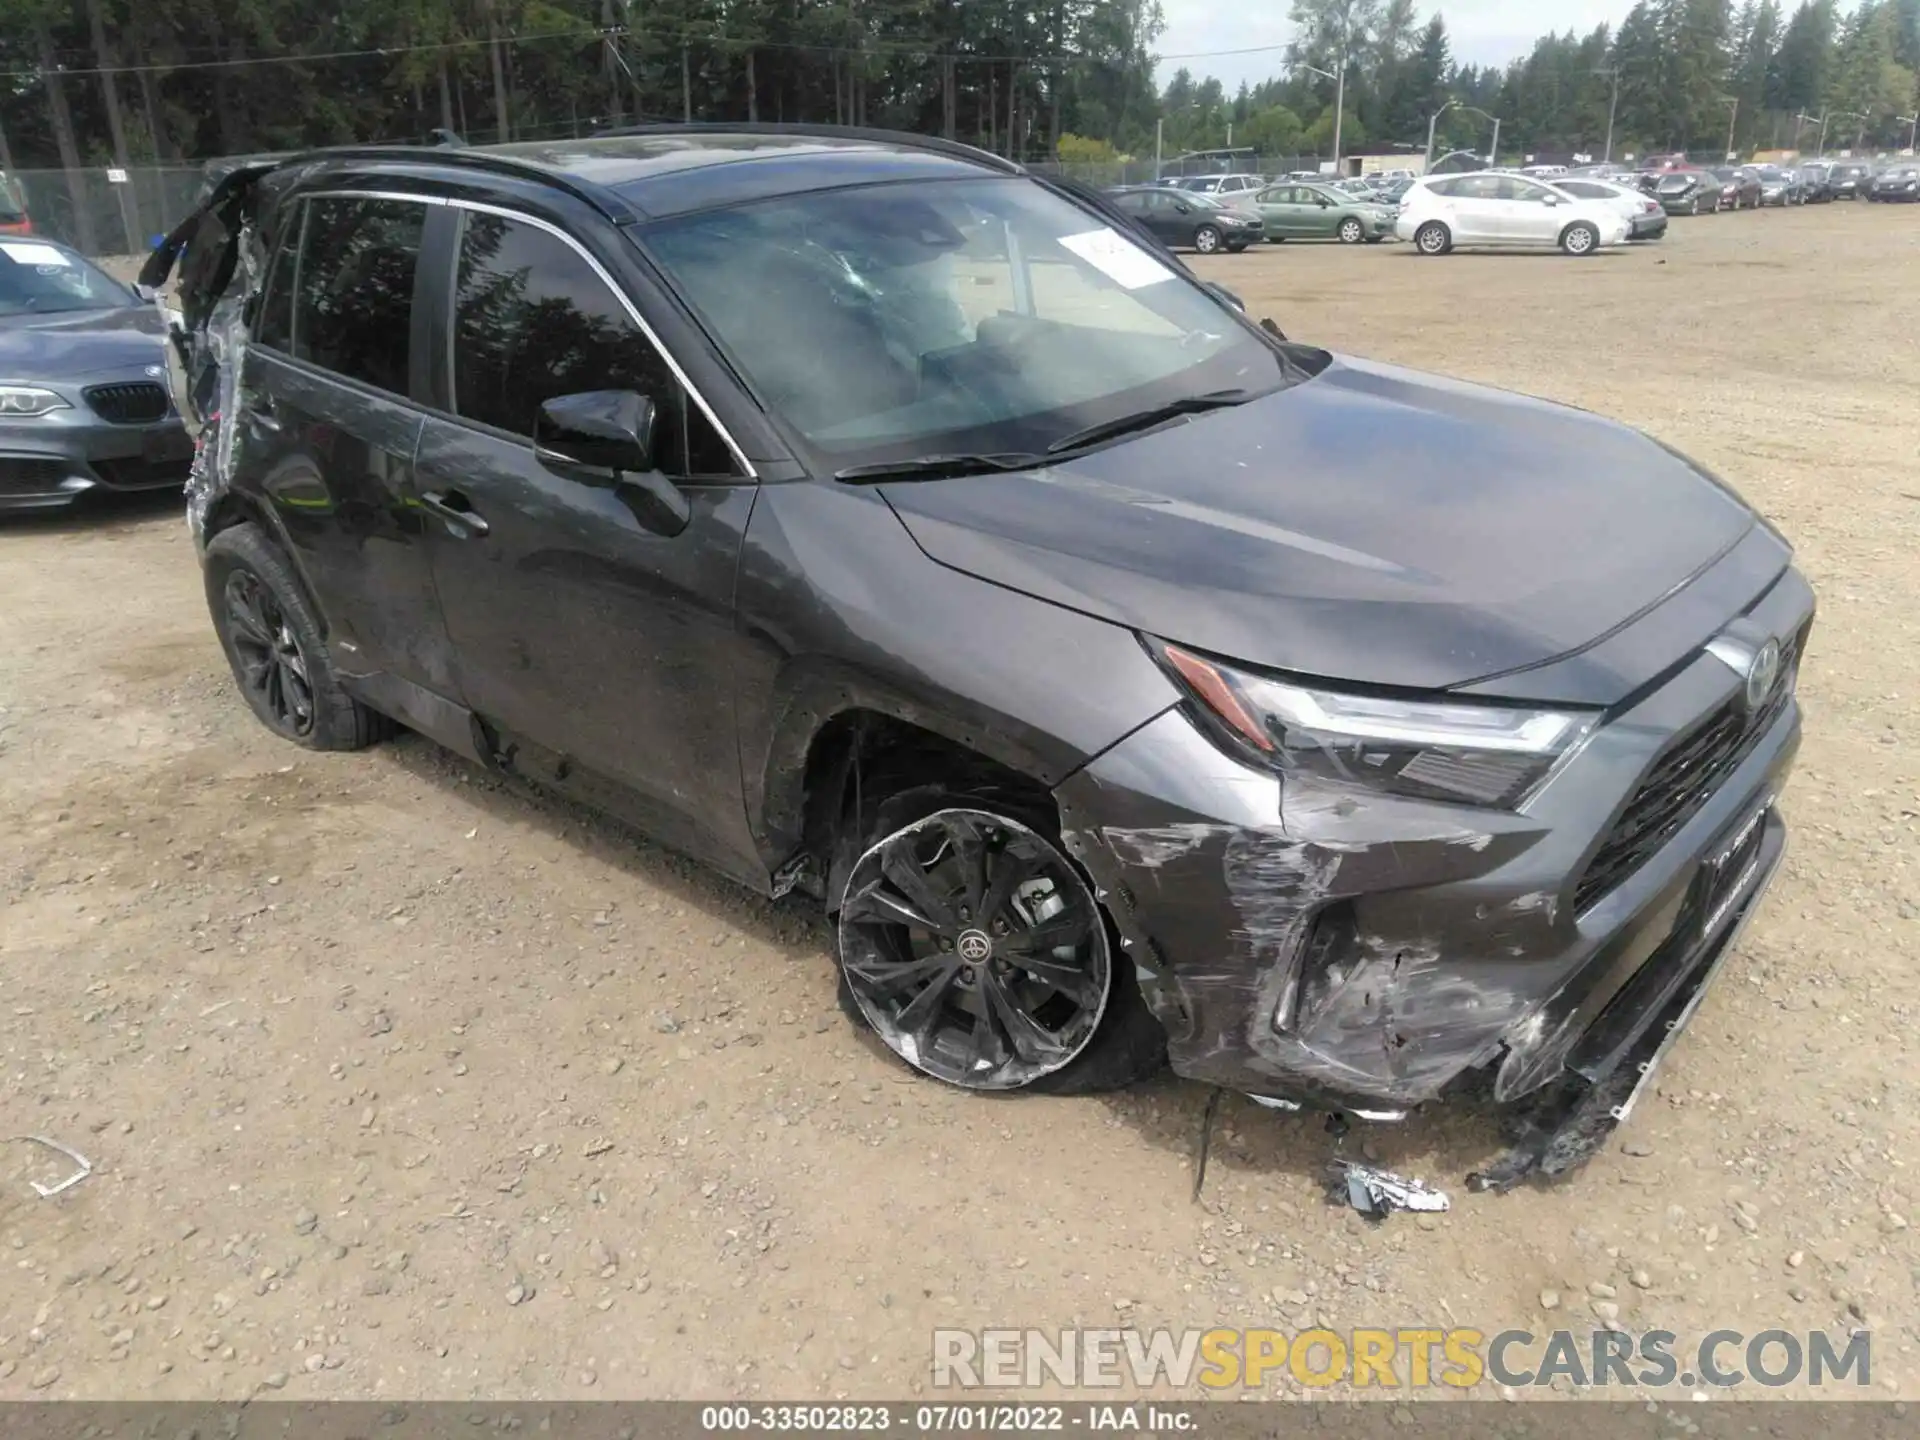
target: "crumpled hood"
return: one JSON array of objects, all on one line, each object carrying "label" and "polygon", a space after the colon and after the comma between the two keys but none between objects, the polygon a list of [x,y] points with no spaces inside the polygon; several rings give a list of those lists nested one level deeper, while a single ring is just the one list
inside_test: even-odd
[{"label": "crumpled hood", "polygon": [[1314,379],[1233,409],[1217,411],[1040,471],[885,485],[884,493],[919,546],[934,560],[980,578],[1228,658],[1303,675],[1398,687],[1445,688],[1544,663],[1619,629],[1698,575],[1758,523],[1744,502],[1699,470],[1635,430],[1570,407],[1342,357]]},{"label": "crumpled hood", "polygon": [[165,323],[154,305],[141,305],[118,309],[0,317],[0,380],[18,382],[77,380],[108,370],[124,370],[165,363],[161,337]]}]

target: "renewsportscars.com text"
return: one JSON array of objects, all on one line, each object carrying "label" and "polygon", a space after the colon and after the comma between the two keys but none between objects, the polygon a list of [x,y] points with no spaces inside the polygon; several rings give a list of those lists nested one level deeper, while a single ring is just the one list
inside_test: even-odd
[{"label": "renewsportscars.com text", "polygon": [[1868,1387],[1871,1383],[1871,1335],[1863,1330],[1837,1336],[1822,1332],[1716,1330],[1687,1345],[1670,1331],[1485,1331],[1459,1326],[1349,1330],[1212,1329],[1208,1330],[1036,1329],[935,1330],[931,1381],[936,1388],[1185,1388],[1267,1390],[1290,1380],[1308,1388],[1470,1389],[1488,1382],[1512,1388],[1547,1387],[1559,1380],[1581,1386],[1729,1388],[1744,1386]]}]

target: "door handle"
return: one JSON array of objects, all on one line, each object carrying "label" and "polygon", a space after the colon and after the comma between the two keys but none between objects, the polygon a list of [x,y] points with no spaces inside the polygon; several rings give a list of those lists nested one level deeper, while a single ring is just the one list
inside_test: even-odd
[{"label": "door handle", "polygon": [[470,508],[465,496],[455,489],[444,492],[431,491],[422,493],[419,497],[422,507],[449,524],[457,537],[463,538],[466,532],[480,537],[487,535],[490,528],[488,522]]}]

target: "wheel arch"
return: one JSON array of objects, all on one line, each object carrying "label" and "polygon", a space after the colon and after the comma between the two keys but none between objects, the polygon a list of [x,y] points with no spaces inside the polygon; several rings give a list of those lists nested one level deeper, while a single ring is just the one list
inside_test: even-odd
[{"label": "wheel arch", "polygon": [[762,822],[763,836],[785,875],[832,905],[838,870],[851,861],[840,842],[879,799],[915,785],[942,784],[1007,795],[1058,819],[1051,785],[1058,780],[1044,760],[1003,739],[878,691],[842,694],[834,707],[801,707],[769,751]]},{"label": "wheel arch", "polygon": [[306,572],[297,548],[291,544],[271,508],[258,498],[229,486],[211,500],[199,525],[195,541],[203,558],[207,548],[219,534],[243,524],[254,524],[283,557],[319,627],[322,638],[331,638],[332,630],[327,610]]}]

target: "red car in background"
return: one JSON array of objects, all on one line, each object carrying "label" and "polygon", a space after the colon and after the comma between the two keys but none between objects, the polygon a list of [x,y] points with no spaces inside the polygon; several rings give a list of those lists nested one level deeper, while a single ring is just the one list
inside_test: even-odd
[{"label": "red car in background", "polygon": [[0,170],[0,234],[20,235],[34,233],[23,191],[18,181]]}]

